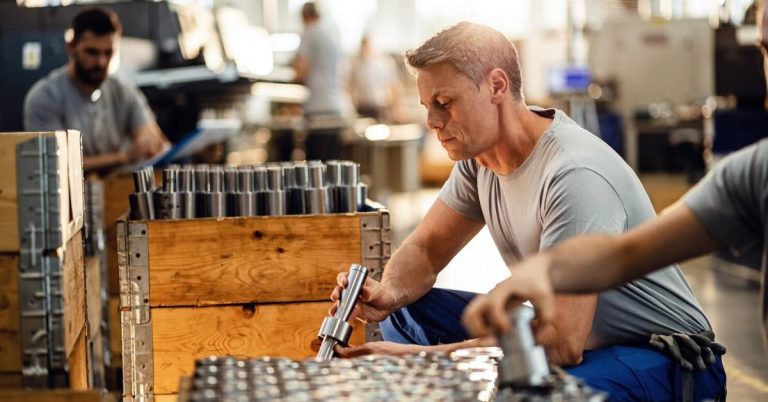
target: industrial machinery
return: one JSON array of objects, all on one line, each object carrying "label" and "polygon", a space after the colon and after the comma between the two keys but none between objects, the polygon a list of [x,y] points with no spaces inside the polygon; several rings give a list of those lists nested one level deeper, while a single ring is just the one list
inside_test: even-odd
[{"label": "industrial machinery", "polygon": [[338,308],[334,316],[325,318],[321,326],[318,336],[322,341],[321,346],[316,358],[319,361],[325,361],[329,360],[333,357],[335,345],[339,344],[346,345],[352,333],[352,327],[347,323],[352,313],[368,274],[367,268],[357,264],[353,264],[350,268],[347,278],[349,283],[342,293],[339,301]]}]

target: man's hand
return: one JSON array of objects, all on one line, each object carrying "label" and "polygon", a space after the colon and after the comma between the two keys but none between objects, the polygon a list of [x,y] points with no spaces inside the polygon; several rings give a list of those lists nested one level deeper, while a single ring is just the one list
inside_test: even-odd
[{"label": "man's hand", "polygon": [[170,145],[168,141],[157,126],[151,122],[137,129],[133,136],[133,147],[132,151],[134,159],[143,159],[152,157],[161,152]]},{"label": "man's hand", "polygon": [[[397,307],[397,300],[393,291],[387,288],[380,283],[368,277],[361,291],[360,296],[355,306],[350,319],[357,318],[365,322],[380,322],[387,318]],[[331,295],[331,300],[335,302],[328,313],[334,315],[338,307],[340,297],[342,292],[346,287],[348,283],[347,276],[347,272],[341,272],[337,277],[337,285]]]},{"label": "man's hand", "polygon": [[720,355],[725,354],[726,348],[721,344],[714,342],[714,334],[710,331],[705,331],[699,334],[690,335],[682,333],[677,333],[669,335],[663,335],[653,334],[650,339],[649,343],[653,348],[666,355],[674,362],[680,364],[682,369],[690,371],[694,369],[701,371],[715,363],[715,355]]},{"label": "man's hand", "polygon": [[428,350],[428,347],[410,344],[402,344],[391,342],[380,341],[376,342],[370,342],[357,346],[347,346],[337,345],[335,348],[336,356],[343,358],[351,358],[375,354],[380,355],[400,355],[413,354]]},{"label": "man's hand", "polygon": [[519,304],[529,299],[534,307],[540,325],[550,323],[554,317],[554,296],[548,274],[548,256],[544,254],[539,254],[516,266],[511,268],[511,276],[497,285],[493,290],[486,295],[477,296],[468,306],[464,312],[462,320],[465,327],[471,336],[478,337],[499,332],[506,334],[512,329],[507,314],[508,306]]}]

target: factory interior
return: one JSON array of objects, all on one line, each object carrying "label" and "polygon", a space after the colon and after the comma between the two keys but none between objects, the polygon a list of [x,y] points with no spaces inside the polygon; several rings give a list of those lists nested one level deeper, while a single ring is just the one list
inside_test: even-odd
[{"label": "factory interior", "polygon": [[0,275],[0,401],[161,401],[768,401],[768,100],[768,8],[753,0],[0,0]]}]

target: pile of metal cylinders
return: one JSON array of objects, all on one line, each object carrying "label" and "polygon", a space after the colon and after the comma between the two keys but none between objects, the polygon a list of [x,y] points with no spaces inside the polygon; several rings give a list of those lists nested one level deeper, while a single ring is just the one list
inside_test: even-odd
[{"label": "pile of metal cylinders", "polygon": [[266,216],[342,213],[356,212],[363,209],[367,195],[367,186],[361,182],[359,164],[349,161],[303,161],[273,163],[235,167],[216,165],[171,165],[163,170],[162,188],[155,185],[153,168],[145,168],[134,172],[134,192],[129,195],[132,219],[179,219],[221,217]]}]

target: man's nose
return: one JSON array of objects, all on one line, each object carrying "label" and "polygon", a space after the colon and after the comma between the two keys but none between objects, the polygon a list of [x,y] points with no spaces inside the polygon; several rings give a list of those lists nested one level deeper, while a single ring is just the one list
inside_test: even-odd
[{"label": "man's nose", "polygon": [[439,129],[444,127],[444,117],[441,112],[430,110],[427,115],[427,124],[429,128],[434,129]]}]

